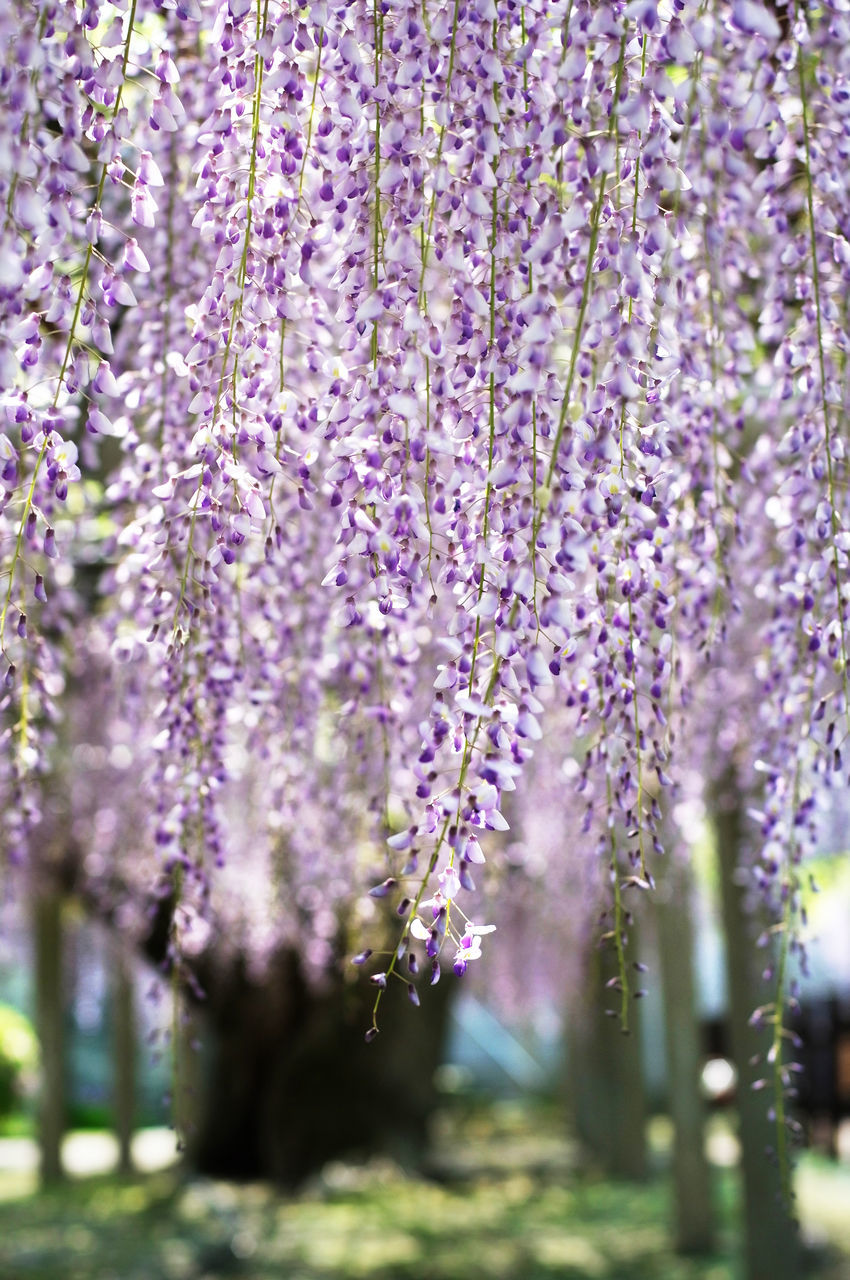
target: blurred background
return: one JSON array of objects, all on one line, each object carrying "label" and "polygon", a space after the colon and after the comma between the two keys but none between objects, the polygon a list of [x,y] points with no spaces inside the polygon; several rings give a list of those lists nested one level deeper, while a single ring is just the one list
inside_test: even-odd
[{"label": "blurred background", "polygon": [[282,956],[257,972],[238,959],[207,967],[203,991],[182,990],[73,895],[54,889],[6,905],[0,948],[0,1275],[6,1280],[212,1280],[216,1277],[445,1277],[705,1277],[850,1276],[850,865],[842,850],[843,815],[823,824],[823,853],[810,867],[819,889],[807,898],[811,943],[789,1020],[799,1072],[790,1105],[794,1123],[793,1226],[784,1210],[768,1093],[756,1087],[744,1045],[763,991],[750,963],[749,917],[723,887],[723,824],[703,825],[688,862],[670,858],[655,894],[642,895],[630,937],[642,998],[631,1002],[628,1035],[610,1015],[611,952],[565,920],[558,936],[543,938],[538,897],[501,892],[500,946],[459,981],[449,973],[414,1006],[399,991],[387,999],[378,1040],[364,1044],[373,992],[349,964],[338,979],[309,982]]}]

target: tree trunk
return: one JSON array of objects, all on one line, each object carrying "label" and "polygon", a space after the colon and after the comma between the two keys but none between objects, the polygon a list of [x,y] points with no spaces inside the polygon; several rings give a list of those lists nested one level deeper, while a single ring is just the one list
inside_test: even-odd
[{"label": "tree trunk", "polygon": [[[764,1056],[770,1044],[769,1030],[752,1028],[749,1020],[755,1008],[764,1001],[764,988],[759,975],[758,953],[754,944],[754,921],[746,909],[745,891],[738,873],[741,865],[743,802],[734,772],[730,769],[714,793],[714,817],[721,876],[722,910],[727,962],[730,1036],[732,1056],[738,1072],[737,1097],[744,1203],[745,1280],[798,1280],[800,1273],[799,1239],[788,1207],[782,1199],[780,1173],[768,1153],[776,1147],[775,1125],[768,1119],[769,1098],[762,1092],[753,1092],[753,1084],[764,1072]],[[752,1056],[761,1054],[761,1063],[752,1065]]]},{"label": "tree trunk", "polygon": [[33,924],[35,957],[36,1023],[40,1045],[41,1075],[38,1114],[38,1130],[40,1157],[40,1179],[43,1186],[53,1185],[61,1181],[64,1175],[61,1157],[61,1147],[66,1125],[66,1105],[64,1067],[64,999],[62,975],[62,899],[57,893],[41,893],[35,897],[33,903]]},{"label": "tree trunk", "polygon": [[[639,1004],[631,1002],[629,1035],[623,1035],[618,1018],[607,1017],[605,1011],[611,1002],[606,983],[616,972],[613,951],[595,949],[588,956],[586,968],[587,980],[581,1005],[569,1028],[569,1069],[572,1080],[573,1120],[578,1137],[591,1155],[609,1176],[637,1180],[646,1175],[646,1103],[640,1041]],[[630,939],[629,954],[633,954],[634,940]]]},{"label": "tree trunk", "polygon": [[119,1173],[126,1177],[133,1173],[131,1146],[135,1125],[136,1083],[136,1034],[133,984],[130,965],[126,956],[116,948],[113,978],[112,1003],[113,1015],[114,1088],[113,1093],[114,1123],[119,1146]]},{"label": "tree trunk", "polygon": [[664,1012],[668,1103],[674,1131],[673,1166],[675,1242],[679,1252],[698,1253],[711,1251],[713,1237],[713,1212],[709,1167],[705,1152],[705,1105],[700,1090],[701,1052],[694,983],[693,952],[692,879],[689,867],[672,853],[658,866],[659,884],[656,900],[661,981]]},{"label": "tree trunk", "polygon": [[364,1041],[375,989],[334,977],[323,991],[309,989],[292,952],[278,954],[262,981],[251,975],[241,960],[207,981],[205,1077],[196,1132],[188,1135],[188,1160],[200,1173],[240,1179],[267,1178],[292,1187],[333,1158],[384,1152],[411,1167],[419,1164],[425,1152],[428,1121],[437,1100],[432,1078],[440,1061],[448,1006],[449,982],[427,992],[417,1010],[404,997],[403,990],[391,991],[382,1006],[381,1035],[370,1045]]}]

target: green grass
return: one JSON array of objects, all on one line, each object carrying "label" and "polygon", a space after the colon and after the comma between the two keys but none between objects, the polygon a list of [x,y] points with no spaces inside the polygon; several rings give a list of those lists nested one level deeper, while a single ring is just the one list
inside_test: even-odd
[{"label": "green grass", "polygon": [[10,1114],[0,1117],[0,1138],[34,1137],[36,1133],[36,1126],[34,1117],[29,1113],[21,1111],[16,1111]]},{"label": "green grass", "polygon": [[[526,1115],[509,1110],[471,1114],[461,1122],[444,1123],[437,1135],[443,1181],[409,1177],[391,1163],[377,1160],[366,1166],[334,1165],[296,1198],[285,1199],[265,1185],[242,1186],[199,1180],[183,1182],[175,1171],[121,1184],[117,1179],[94,1179],[0,1205],[0,1275],[5,1280],[350,1280],[490,1280],[734,1280],[737,1245],[735,1221],[736,1176],[733,1170],[717,1170],[717,1200],[721,1211],[716,1253],[700,1260],[678,1258],[669,1248],[669,1184],[660,1174],[641,1186],[614,1183],[575,1170],[573,1154],[550,1119],[538,1116],[530,1132]],[[834,1280],[847,1274],[838,1258],[818,1275]],[[816,1166],[819,1196],[830,1175],[824,1167]]]}]

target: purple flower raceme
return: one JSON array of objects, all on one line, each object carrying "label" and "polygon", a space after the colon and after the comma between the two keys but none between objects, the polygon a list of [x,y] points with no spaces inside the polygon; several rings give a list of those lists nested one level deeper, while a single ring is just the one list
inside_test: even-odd
[{"label": "purple flower raceme", "polygon": [[[196,944],[205,913],[231,909],[258,956],[296,937],[312,975],[327,970],[344,935],[374,942],[378,996],[419,969],[423,949],[434,980],[447,942],[459,972],[480,955],[483,931],[465,915],[515,812],[553,738],[561,789],[548,802],[569,807],[588,862],[561,881],[554,851],[536,880],[588,889],[602,866],[624,1018],[631,989],[621,947],[633,892],[651,886],[666,796],[732,756],[759,781],[753,874],[773,908],[785,959],[796,944],[802,861],[813,844],[816,800],[841,775],[846,727],[850,533],[844,447],[849,249],[848,18],[838,3],[781,14],[760,3],[435,0],[384,5],[317,0],[298,8],[232,0],[185,0],[176,6],[13,2],[4,10],[0,96],[0,496],[3,788],[19,819],[9,846],[22,851],[36,810],[69,657],[55,637],[74,623],[82,650],[112,647],[120,724],[132,726],[154,860],[139,860],[138,882],[170,885],[186,918],[172,949]],[[351,898],[366,883],[380,885],[396,931],[385,954],[380,895]],[[771,1016],[781,1038],[783,994]]]}]

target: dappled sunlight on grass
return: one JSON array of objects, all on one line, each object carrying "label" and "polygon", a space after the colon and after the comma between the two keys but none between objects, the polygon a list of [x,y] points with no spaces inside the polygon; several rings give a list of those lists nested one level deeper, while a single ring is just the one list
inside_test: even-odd
[{"label": "dappled sunlight on grass", "polygon": [[[445,1120],[437,1129],[436,1181],[412,1177],[384,1158],[363,1165],[333,1164],[295,1198],[285,1199],[265,1184],[242,1186],[199,1179],[183,1181],[175,1169],[126,1182],[100,1177],[70,1184],[60,1191],[0,1205],[0,1276],[7,1280],[303,1280],[465,1280],[476,1275],[501,1280],[734,1280],[736,1173],[717,1170],[721,1222],[716,1253],[701,1260],[678,1258],[668,1246],[669,1184],[660,1174],[642,1186],[614,1183],[576,1169],[575,1153],[553,1115],[498,1109]],[[833,1202],[837,1224],[850,1173],[808,1161],[800,1185],[823,1203]],[[843,1280],[846,1270],[836,1261],[823,1280]]]},{"label": "dappled sunlight on grass", "polygon": [[810,1155],[801,1163],[796,1180],[797,1193],[802,1207],[804,1223],[810,1236],[818,1242],[829,1241],[848,1255],[847,1274],[850,1278],[850,1165],[838,1165],[822,1156]]}]

